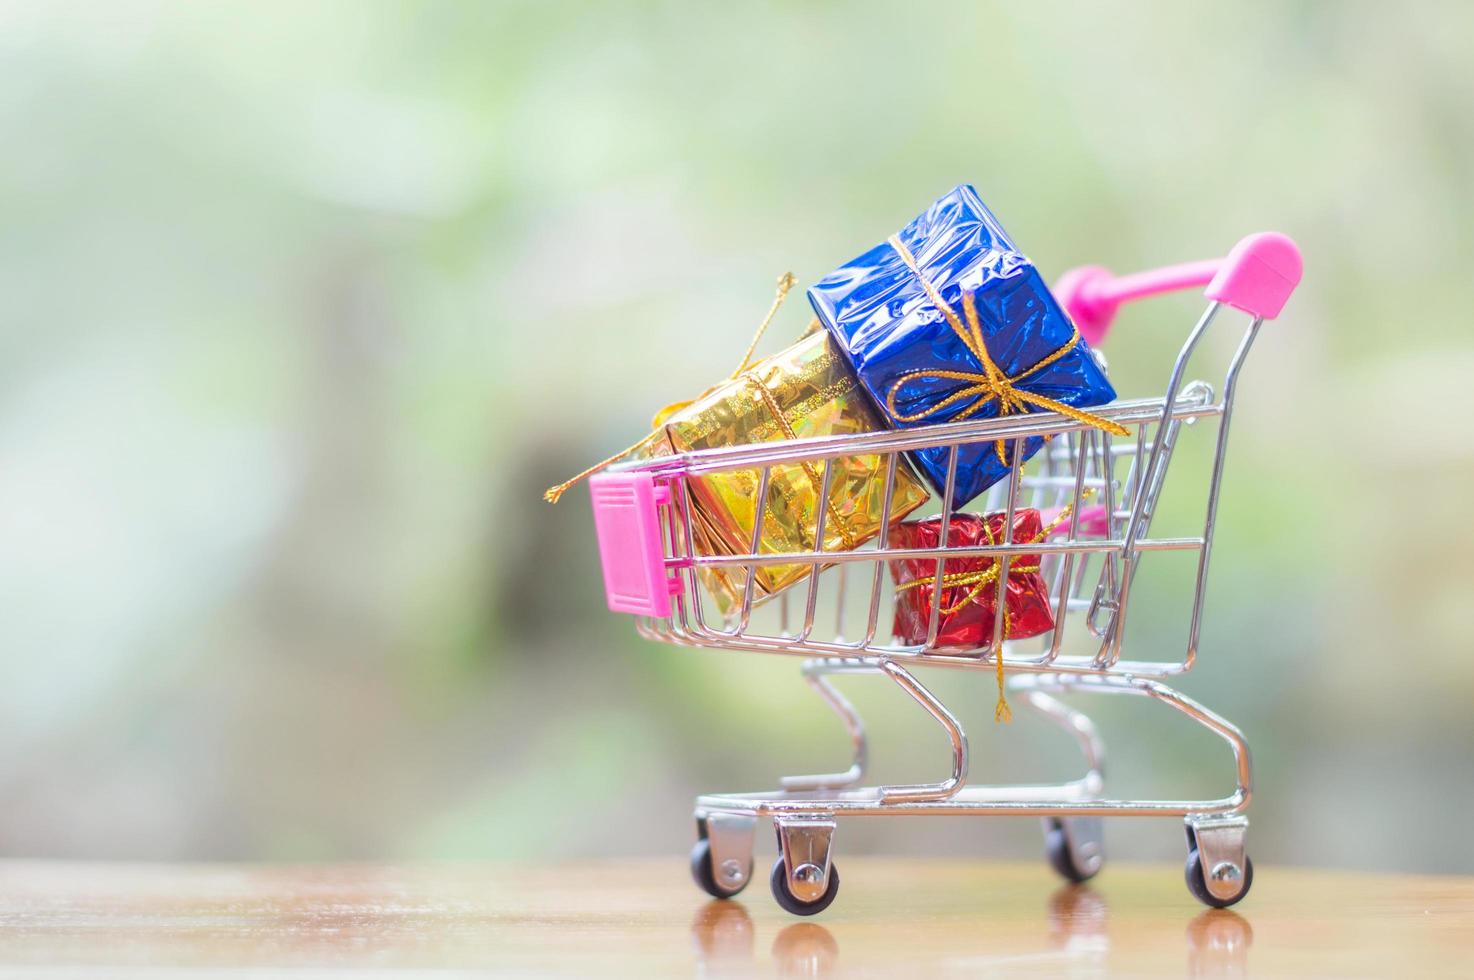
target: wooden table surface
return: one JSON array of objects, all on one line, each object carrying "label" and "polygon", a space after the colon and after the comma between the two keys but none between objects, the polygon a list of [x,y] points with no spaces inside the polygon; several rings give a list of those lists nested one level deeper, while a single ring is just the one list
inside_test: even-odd
[{"label": "wooden table surface", "polygon": [[476,865],[344,866],[154,865],[0,862],[0,973],[11,976],[104,973],[109,976],[196,975],[243,967],[262,976],[445,971],[484,975],[639,976],[972,976],[976,975],[1371,976],[1474,976],[1474,879],[1356,874],[1266,867],[1257,870],[1253,894],[1236,910],[1206,911],[1188,897],[1178,867],[1113,864],[1090,887],[1062,887],[1040,863],[973,864],[849,858],[837,903],[815,919],[797,919],[778,910],[761,879],[736,901],[712,901],[693,887],[679,858],[666,861],[606,862],[537,868]]}]

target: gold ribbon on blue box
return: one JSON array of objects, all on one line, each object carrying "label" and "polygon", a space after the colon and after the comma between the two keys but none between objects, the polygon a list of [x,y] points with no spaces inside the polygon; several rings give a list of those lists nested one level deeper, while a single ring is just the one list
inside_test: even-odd
[{"label": "gold ribbon on blue box", "polygon": [[[1103,431],[1125,435],[1123,427],[1082,409],[1115,400],[1115,393],[1104,372],[1031,263],[1016,247],[970,185],[954,189],[894,236],[830,274],[807,292],[815,311],[892,427],[899,428],[1054,410]],[[1012,452],[1000,442],[959,448],[953,506],[961,507],[1009,473]],[[912,461],[940,494],[945,487],[949,448],[939,447],[912,452]],[[1036,437],[1024,441],[1024,459],[1036,452],[1044,441]]]}]

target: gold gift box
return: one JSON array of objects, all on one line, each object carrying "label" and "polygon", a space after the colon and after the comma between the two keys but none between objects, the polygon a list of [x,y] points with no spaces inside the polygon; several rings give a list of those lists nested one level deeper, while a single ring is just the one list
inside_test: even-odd
[{"label": "gold gift box", "polygon": [[[863,433],[884,428],[850,370],[822,330],[757,363],[664,420],[663,436],[649,442],[639,455],[647,456],[788,439]],[[693,544],[696,554],[729,555],[750,553],[761,471],[746,469],[691,478]],[[886,468],[884,456],[870,454],[834,458],[822,551],[853,550],[880,533]],[[817,507],[825,465],[822,461],[771,465],[759,553],[789,553],[815,550]],[[724,617],[740,605],[746,584],[745,567],[701,568],[701,576]],[[900,520],[928,499],[928,492],[902,456],[897,461],[890,520]],[[759,566],[755,569],[754,598],[769,596],[803,579],[811,571],[808,564]]]}]

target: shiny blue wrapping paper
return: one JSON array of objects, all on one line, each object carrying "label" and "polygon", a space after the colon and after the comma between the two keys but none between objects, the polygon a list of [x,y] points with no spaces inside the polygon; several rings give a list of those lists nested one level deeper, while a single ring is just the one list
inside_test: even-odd
[{"label": "shiny blue wrapping paper", "polygon": [[[829,274],[807,292],[815,312],[848,358],[860,382],[894,429],[947,422],[966,412],[966,420],[996,417],[1000,408],[995,398],[968,412],[979,400],[971,397],[938,411],[933,408],[969,382],[931,377],[910,377],[896,393],[894,413],[887,406],[887,395],[904,374],[924,369],[978,372],[983,369],[974,353],[959,339],[927,295],[918,278],[889,243],[882,243]],[[1004,374],[1014,379],[1070,342],[1076,331],[1031,262],[1021,254],[971,186],[963,184],[943,197],[897,234],[922,271],[960,318],[963,314],[963,291],[973,292],[987,353]],[[1104,404],[1117,395],[1084,341],[1078,339],[1070,350],[1048,366],[1017,381],[1016,387],[1079,408]],[[991,442],[960,447],[953,505],[959,508],[1009,473]],[[912,459],[940,495],[944,492],[948,451],[942,448],[913,452]],[[1044,441],[1036,437],[1025,442],[1026,457],[1037,451]],[[923,414],[923,418],[905,422],[897,417]]]}]

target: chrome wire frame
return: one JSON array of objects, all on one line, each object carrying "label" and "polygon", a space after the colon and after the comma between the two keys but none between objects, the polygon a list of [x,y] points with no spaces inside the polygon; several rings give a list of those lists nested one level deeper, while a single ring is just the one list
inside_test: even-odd
[{"label": "chrome wire frame", "polygon": [[[669,618],[637,620],[642,637],[673,644],[803,657],[802,676],[843,722],[853,748],[853,763],[843,772],[784,778],[778,791],[701,796],[697,810],[784,818],[835,815],[1002,813],[1050,817],[1119,815],[1186,816],[1241,813],[1249,804],[1252,779],[1248,745],[1233,724],[1162,682],[1191,668],[1197,656],[1208,568],[1237,379],[1262,321],[1250,322],[1229,363],[1219,399],[1204,381],[1184,382],[1189,361],[1222,308],[1210,303],[1180,350],[1162,398],[1119,402],[1092,411],[1131,432],[1125,440],[1052,412],[932,426],[722,448],[625,465],[653,472],[673,493],[662,518],[666,567],[683,582]],[[990,545],[933,547],[891,548],[884,533],[854,551],[771,552],[761,547],[765,508],[758,508],[747,554],[707,555],[693,551],[691,479],[727,472],[757,472],[757,500],[766,499],[773,465],[805,462],[823,469],[814,540],[823,542],[835,458],[874,454],[884,458],[886,478],[879,526],[891,526],[899,454],[929,448],[950,448],[939,518],[945,528],[953,515],[959,448],[1004,440],[1012,463],[1009,474],[978,501],[980,511],[1005,513],[1003,542]],[[1055,625],[1034,653],[1003,639],[1005,603],[996,601],[991,643],[976,651],[937,650],[940,602],[933,602],[925,643],[906,645],[883,638],[880,622],[886,562],[935,558],[933,595],[941,595],[945,559],[986,556],[1000,562],[999,581],[1007,581],[1009,561],[1022,554],[1041,555],[1041,574],[1050,586]],[[1136,694],[1168,705],[1227,742],[1235,763],[1235,790],[1211,800],[1122,800],[1103,797],[1104,747],[1089,717],[1058,699],[1061,694]],[[998,650],[1014,701],[1073,736],[1087,766],[1080,778],[1058,785],[968,786],[968,737],[956,717],[912,672],[921,667],[994,672]],[[843,673],[887,676],[941,725],[952,746],[952,773],[938,782],[862,788],[868,746],[861,716],[827,678]],[[1143,556],[1164,550],[1197,554],[1186,647],[1179,659],[1123,659],[1128,601]],[[1182,427],[1217,422],[1201,535],[1154,537],[1151,528]],[[776,595],[778,629],[755,627],[757,567],[808,564],[807,581]],[[698,574],[702,568],[745,569],[740,607],[729,617],[713,617],[706,607]],[[1070,506],[1060,540],[1014,542],[1015,510]],[[868,564],[869,601],[862,634],[845,639],[845,585]],[[1094,652],[1065,654],[1061,643],[1070,621],[1082,621]],[[1101,504],[1108,518],[1102,534],[1087,534],[1079,523],[1086,504]],[[832,611],[820,616],[821,573],[830,568],[838,583]],[[1047,440],[1031,462],[1024,459],[1025,441],[1038,436]]]}]

